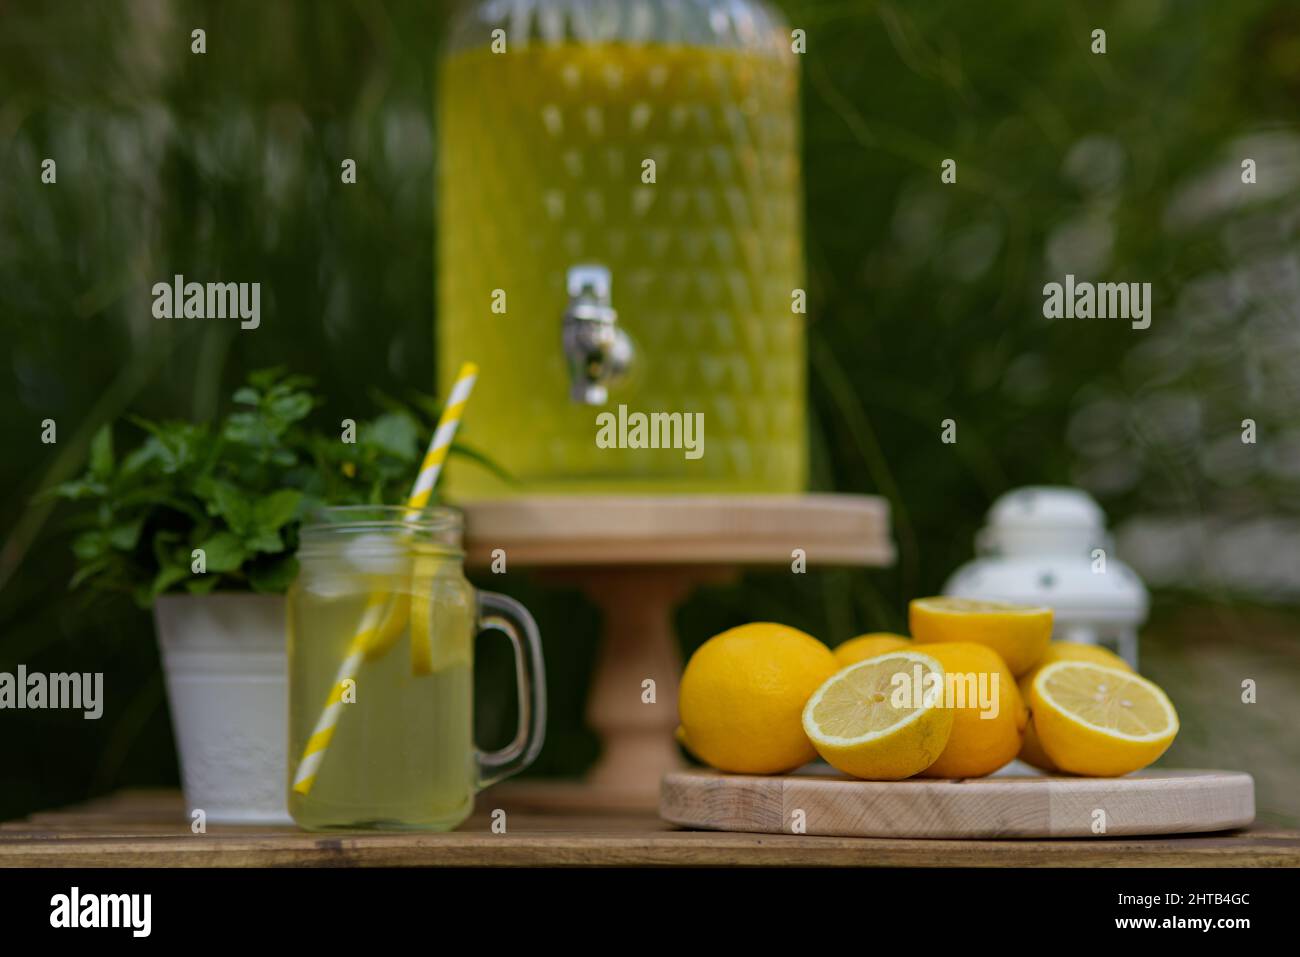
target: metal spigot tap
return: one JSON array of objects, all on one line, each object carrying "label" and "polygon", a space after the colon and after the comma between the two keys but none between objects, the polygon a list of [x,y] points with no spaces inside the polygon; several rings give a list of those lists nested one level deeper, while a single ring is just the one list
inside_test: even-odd
[{"label": "metal spigot tap", "polygon": [[572,266],[567,273],[568,305],[564,314],[562,329],[563,346],[570,377],[570,396],[573,401],[589,405],[604,405],[608,400],[608,388],[624,378],[635,358],[635,350],[629,335],[618,326],[617,312],[611,305],[611,275],[606,267],[594,263]]}]

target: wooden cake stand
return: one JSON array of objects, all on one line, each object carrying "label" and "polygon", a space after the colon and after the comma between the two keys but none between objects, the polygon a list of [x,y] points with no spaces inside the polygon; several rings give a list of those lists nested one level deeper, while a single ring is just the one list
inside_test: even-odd
[{"label": "wooden cake stand", "polygon": [[[673,611],[697,585],[732,581],[744,567],[792,567],[800,549],[807,566],[886,566],[894,560],[887,503],[878,497],[810,493],[798,496],[531,497],[473,502],[465,506],[467,561],[471,567],[489,567],[494,549],[504,549],[509,568],[537,568],[550,580],[576,584],[603,613],[603,631],[587,718],[603,739],[603,755],[585,783],[522,782],[510,786],[512,795],[537,795],[537,804],[597,807],[655,807],[662,777],[683,765],[673,734],[677,724],[677,690],[682,664],[673,624]],[[644,701],[647,678],[654,682],[654,703]]]}]

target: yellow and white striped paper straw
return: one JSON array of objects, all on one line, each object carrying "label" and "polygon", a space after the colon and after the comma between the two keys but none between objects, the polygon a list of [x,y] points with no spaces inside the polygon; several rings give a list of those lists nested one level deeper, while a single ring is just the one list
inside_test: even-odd
[{"label": "yellow and white striped paper straw", "polygon": [[462,365],[452,389],[407,502],[409,508],[420,509],[426,506],[437,481],[441,469],[448,455],[453,439],[476,380],[478,369],[474,363],[467,362]]},{"label": "yellow and white striped paper straw", "polygon": [[[340,666],[324,708],[305,747],[294,780],[293,791],[305,795],[310,791],[341,714],[346,683],[354,679],[364,661],[367,648],[379,632],[390,597],[376,592],[369,597],[361,622],[349,646],[348,653]],[[422,509],[427,505],[449,451],[457,428],[477,377],[478,369],[474,363],[466,362],[461,367],[437,426],[406,504],[408,509]]]}]

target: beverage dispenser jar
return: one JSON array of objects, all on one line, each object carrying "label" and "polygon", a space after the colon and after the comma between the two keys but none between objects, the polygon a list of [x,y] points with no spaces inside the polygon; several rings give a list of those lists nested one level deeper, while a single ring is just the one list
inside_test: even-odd
[{"label": "beverage dispenser jar", "polygon": [[806,474],[802,187],[799,158],[798,69],[789,28],[763,0],[476,0],[461,7],[439,69],[438,298],[437,330],[440,384],[445,393],[463,360],[475,360],[482,370],[463,437],[514,477],[511,485],[470,462],[458,467],[449,487],[461,499],[532,493],[789,493],[803,490]]}]

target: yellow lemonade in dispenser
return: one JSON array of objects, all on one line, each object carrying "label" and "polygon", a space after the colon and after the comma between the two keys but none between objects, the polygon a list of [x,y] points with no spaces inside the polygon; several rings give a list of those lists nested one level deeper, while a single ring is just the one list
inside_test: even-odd
[{"label": "yellow lemonade in dispenser", "polygon": [[[450,382],[462,357],[472,356],[484,371],[464,439],[493,458],[521,483],[512,489],[481,468],[458,467],[449,487],[461,498],[527,492],[797,492],[804,488],[806,468],[804,315],[794,307],[803,282],[802,198],[799,162],[795,55],[778,43],[755,47],[609,42],[531,42],[494,54],[486,42],[448,54],[441,65],[439,102],[438,347],[441,384]],[[572,270],[593,263],[609,272],[608,299],[633,352],[628,375],[592,401],[574,400],[574,361],[560,328],[573,303]],[[699,449],[597,443],[598,415],[696,415]]]}]

